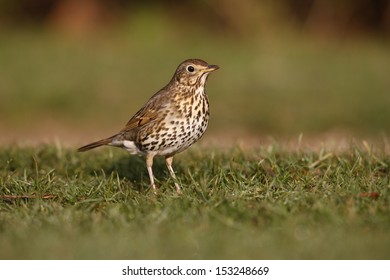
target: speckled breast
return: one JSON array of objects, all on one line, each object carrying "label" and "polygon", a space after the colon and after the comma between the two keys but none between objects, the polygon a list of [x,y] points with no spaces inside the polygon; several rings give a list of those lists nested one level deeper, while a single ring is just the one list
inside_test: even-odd
[{"label": "speckled breast", "polygon": [[202,91],[187,97],[177,97],[172,104],[165,109],[164,118],[157,122],[151,127],[141,133],[145,137],[140,136],[140,149],[146,151],[155,153],[162,156],[174,154],[182,151],[189,147],[202,137],[207,128],[209,119],[209,102],[206,94]]}]

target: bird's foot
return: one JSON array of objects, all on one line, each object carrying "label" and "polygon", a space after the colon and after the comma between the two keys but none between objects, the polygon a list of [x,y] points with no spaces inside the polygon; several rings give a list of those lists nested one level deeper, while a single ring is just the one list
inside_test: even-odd
[{"label": "bird's foot", "polygon": [[176,192],[179,196],[180,195],[182,194],[181,188],[179,184],[175,182]]},{"label": "bird's foot", "polygon": [[157,189],[155,184],[153,184],[155,183],[151,184],[151,188],[152,192],[156,195],[158,194]]}]

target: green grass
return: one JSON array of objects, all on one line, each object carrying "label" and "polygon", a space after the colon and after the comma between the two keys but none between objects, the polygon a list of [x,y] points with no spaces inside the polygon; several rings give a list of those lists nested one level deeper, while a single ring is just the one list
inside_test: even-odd
[{"label": "green grass", "polygon": [[[318,152],[300,148],[290,151],[276,144],[244,152],[238,148],[227,150],[197,147],[178,156],[174,166],[183,187],[183,195],[176,196],[173,184],[162,160],[157,160],[154,167],[160,188],[157,197],[148,190],[149,182],[143,159],[129,156],[123,151],[107,148],[84,154],[57,145],[22,148],[15,146],[0,149],[0,221],[0,259],[7,259],[196,259],[388,259],[390,255],[390,157],[381,149],[374,150],[351,145],[349,149],[337,153],[324,149]],[[10,195],[20,198],[3,198]]]}]

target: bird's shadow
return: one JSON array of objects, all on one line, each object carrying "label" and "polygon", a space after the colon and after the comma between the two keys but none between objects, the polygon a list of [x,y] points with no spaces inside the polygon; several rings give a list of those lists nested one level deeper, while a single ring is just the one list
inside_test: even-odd
[{"label": "bird's shadow", "polygon": [[[110,174],[114,172],[117,173],[120,178],[125,178],[131,182],[135,183],[136,185],[140,185],[146,182],[148,184],[150,183],[145,160],[143,157],[131,156],[123,156],[111,163],[101,167],[106,174]],[[158,181],[162,180],[166,180],[169,176],[169,174],[163,158],[155,157],[153,164],[153,172],[154,176]]]}]

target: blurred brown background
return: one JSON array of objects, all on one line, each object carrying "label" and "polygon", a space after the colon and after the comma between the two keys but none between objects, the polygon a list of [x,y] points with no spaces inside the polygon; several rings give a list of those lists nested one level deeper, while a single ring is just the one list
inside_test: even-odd
[{"label": "blurred brown background", "polygon": [[332,35],[342,37],[354,35],[380,35],[384,36],[390,34],[390,2],[386,0],[328,0],[263,0],[265,1],[251,0],[239,2],[231,0],[187,1],[172,1],[98,0],[31,0],[10,1],[2,0],[0,4],[1,12],[1,23],[3,27],[20,27],[32,24],[43,25],[60,29],[67,32],[77,33],[90,32],[103,27],[108,28],[114,24],[132,17],[142,9],[156,9],[172,18],[179,25],[196,24],[203,28],[205,24],[215,32],[222,32],[233,35],[241,35],[246,36],[256,33],[265,32],[275,24],[282,24],[322,36]]}]

